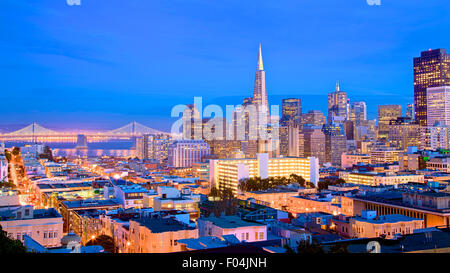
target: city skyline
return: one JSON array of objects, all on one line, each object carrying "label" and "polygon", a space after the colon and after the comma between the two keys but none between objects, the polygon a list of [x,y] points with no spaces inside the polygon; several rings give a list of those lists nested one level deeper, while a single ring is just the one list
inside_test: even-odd
[{"label": "city skyline", "polygon": [[[268,3],[258,6],[233,2],[213,7],[209,17],[196,11],[207,8],[208,4],[200,1],[190,5],[159,3],[124,3],[110,0],[107,5],[83,1],[82,6],[69,6],[63,1],[45,2],[38,6],[16,1],[5,1],[2,16],[16,32],[10,33],[2,28],[3,38],[1,55],[4,61],[0,71],[5,76],[4,87],[8,92],[5,98],[11,106],[0,111],[7,121],[1,122],[0,129],[25,125],[36,122],[53,129],[110,129],[135,120],[156,129],[167,130],[171,122],[170,111],[175,104],[191,104],[194,96],[202,96],[207,104],[221,103],[237,105],[252,94],[255,50],[260,42],[264,48],[267,90],[270,104],[281,104],[282,99],[288,97],[301,98],[304,111],[319,110],[326,114],[326,98],[338,79],[351,101],[367,101],[368,120],[376,118],[378,103],[400,104],[405,109],[407,104],[413,102],[413,82],[412,59],[428,48],[448,48],[448,37],[432,37],[428,32],[435,33],[449,20],[444,16],[435,19],[435,8],[439,3],[431,4],[421,0],[421,15],[415,12],[413,3],[383,3],[383,9],[368,5],[362,1],[352,1],[338,4],[328,0],[326,9],[318,3],[304,3],[301,9],[288,1],[284,7]],[[413,12],[418,18],[403,20],[395,27],[380,22]],[[133,13],[133,20],[125,20],[123,26],[108,22],[120,7],[123,18]],[[304,25],[310,21],[322,35],[312,35]],[[241,7],[236,14],[228,14],[219,8]],[[261,15],[261,25],[242,23]],[[433,15],[433,23],[414,27],[419,21],[428,20]],[[174,95],[168,103],[164,101],[167,93]],[[188,25],[182,31],[176,28],[183,22]],[[55,24],[63,16],[67,16],[67,22]],[[319,10],[323,17],[323,23],[317,20]],[[296,22],[296,12],[305,16]],[[150,12],[156,16],[144,16],[143,11]],[[445,13],[449,8],[443,5],[441,12]],[[360,11],[362,15],[351,15],[356,11]],[[134,44],[123,51],[129,43]],[[174,70],[178,76],[173,80]]]},{"label": "city skyline", "polygon": [[[450,66],[449,5],[445,1],[329,0],[305,1],[117,0],[2,0],[0,4],[0,69],[2,92],[0,118],[0,254],[26,254],[30,264],[41,265],[45,258],[37,253],[95,255],[96,264],[106,265],[101,259],[123,254],[149,254],[144,261],[131,264],[173,271],[281,270],[281,263],[298,270],[300,257],[339,253],[339,261],[330,261],[336,271],[353,263],[342,263],[349,254],[376,257],[370,254],[450,253]],[[168,262],[151,254],[172,253]],[[395,254],[396,264],[405,265]]]}]

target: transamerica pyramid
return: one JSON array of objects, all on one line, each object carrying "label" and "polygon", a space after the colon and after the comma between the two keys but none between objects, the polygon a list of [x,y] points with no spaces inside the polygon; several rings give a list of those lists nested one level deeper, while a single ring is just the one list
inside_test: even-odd
[{"label": "transamerica pyramid", "polygon": [[257,106],[259,110],[267,111],[268,112],[269,111],[267,94],[265,80],[265,71],[264,71],[262,55],[261,44],[259,44],[259,50],[257,63],[257,67],[255,75],[255,80],[253,96],[252,103],[256,106]]}]

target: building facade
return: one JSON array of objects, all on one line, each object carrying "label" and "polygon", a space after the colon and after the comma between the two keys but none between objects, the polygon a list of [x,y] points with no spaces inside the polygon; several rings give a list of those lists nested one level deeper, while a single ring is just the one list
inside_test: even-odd
[{"label": "building facade", "polygon": [[257,158],[239,159],[224,159],[210,160],[210,181],[211,187],[215,186],[217,188],[222,189],[229,188],[235,193],[237,193],[239,180],[254,177],[259,177],[263,179],[270,177],[289,177],[292,173],[301,176],[307,181],[316,184],[319,178],[319,163],[317,158],[313,157],[304,158],[298,157],[269,158],[267,154],[258,154]]},{"label": "building facade", "polygon": [[202,140],[178,140],[171,144],[168,149],[168,162],[169,166],[176,167],[192,167],[192,164],[196,162],[201,162],[203,158],[210,154],[210,148],[208,144]]},{"label": "building facade", "polygon": [[389,125],[391,121],[396,120],[398,119],[396,118],[402,117],[402,110],[401,105],[379,105],[378,108],[378,138],[387,138],[389,133]]},{"label": "building facade", "polygon": [[450,54],[447,54],[446,49],[438,49],[432,50],[431,50],[421,52],[421,56],[414,58],[413,62],[414,66],[414,97],[415,119],[422,126],[427,126],[428,117],[427,116],[427,88],[433,87],[446,86],[450,85]]}]

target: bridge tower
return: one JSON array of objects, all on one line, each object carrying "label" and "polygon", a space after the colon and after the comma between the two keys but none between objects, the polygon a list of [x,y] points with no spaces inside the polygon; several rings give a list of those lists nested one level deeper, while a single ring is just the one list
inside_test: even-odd
[{"label": "bridge tower", "polygon": [[32,131],[32,142],[36,144],[37,142],[37,137],[35,135],[36,127],[37,123],[33,122],[32,125],[32,129],[31,127]]},{"label": "bridge tower", "polygon": [[88,148],[87,143],[87,137],[83,134],[78,134],[77,137],[77,142],[76,149],[86,149]]}]

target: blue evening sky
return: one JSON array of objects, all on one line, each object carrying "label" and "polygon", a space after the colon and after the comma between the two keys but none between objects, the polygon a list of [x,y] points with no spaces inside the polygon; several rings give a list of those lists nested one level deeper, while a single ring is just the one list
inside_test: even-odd
[{"label": "blue evening sky", "polygon": [[351,100],[367,101],[369,118],[376,118],[378,104],[401,104],[404,108],[413,101],[412,59],[428,48],[450,48],[450,6],[448,0],[381,0],[381,6],[369,6],[365,0],[108,0],[81,0],[81,6],[70,6],[63,0],[0,0],[0,83],[2,103],[0,110],[0,125],[3,129],[22,126],[35,121],[47,128],[112,129],[134,120],[157,129],[168,130],[175,118],[170,118],[171,108],[177,104],[193,103],[193,96],[202,96],[205,104],[241,104],[242,98],[252,96],[258,44],[262,43],[267,88],[270,104],[279,104],[284,96],[302,98],[303,110],[327,110],[327,93],[334,89],[336,81],[340,81],[342,90],[347,91]]}]

